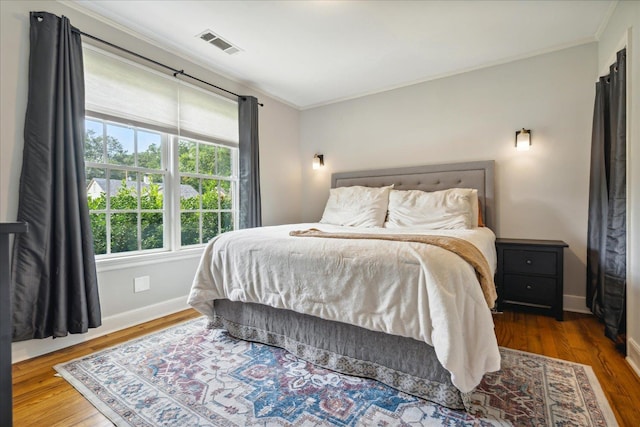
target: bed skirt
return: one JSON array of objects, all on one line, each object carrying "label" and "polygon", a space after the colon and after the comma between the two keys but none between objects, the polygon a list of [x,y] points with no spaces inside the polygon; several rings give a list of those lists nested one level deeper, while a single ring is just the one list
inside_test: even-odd
[{"label": "bed skirt", "polygon": [[215,317],[211,323],[211,328],[225,328],[233,337],[283,348],[298,357],[319,366],[345,374],[374,379],[401,391],[453,409],[465,409],[465,396],[451,383],[450,374],[437,359],[433,347],[414,339],[390,335],[338,322],[329,321],[287,310],[277,309],[259,304],[235,302],[227,300],[215,300],[214,305]]}]

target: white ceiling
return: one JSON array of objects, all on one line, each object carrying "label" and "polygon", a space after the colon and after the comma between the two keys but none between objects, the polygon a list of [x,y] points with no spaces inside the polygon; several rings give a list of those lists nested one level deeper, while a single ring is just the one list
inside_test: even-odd
[{"label": "white ceiling", "polygon": [[[178,1],[98,1],[76,0],[76,4],[123,26],[154,43],[219,73],[302,109],[378,92],[597,40],[615,5],[616,1],[515,1]],[[196,37],[207,28],[241,49],[240,53],[230,56]],[[89,33],[91,28],[80,28]]]}]

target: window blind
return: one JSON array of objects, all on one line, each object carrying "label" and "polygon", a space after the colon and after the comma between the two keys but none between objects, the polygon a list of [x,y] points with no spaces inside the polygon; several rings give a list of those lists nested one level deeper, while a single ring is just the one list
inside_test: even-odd
[{"label": "window blind", "polygon": [[237,102],[180,81],[133,62],[88,45],[83,46],[85,81],[85,107],[88,113],[94,113],[103,118],[113,117],[127,120],[136,125],[191,138],[234,146],[238,146],[238,109]]}]

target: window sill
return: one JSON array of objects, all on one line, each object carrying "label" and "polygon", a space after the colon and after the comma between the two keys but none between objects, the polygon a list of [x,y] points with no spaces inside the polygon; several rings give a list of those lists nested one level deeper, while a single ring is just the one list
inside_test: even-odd
[{"label": "window sill", "polygon": [[118,270],[162,263],[169,261],[175,261],[189,259],[200,258],[205,246],[195,248],[191,248],[178,251],[174,251],[160,252],[148,254],[142,254],[118,257],[102,259],[96,259],[96,269],[98,273],[115,270]]}]

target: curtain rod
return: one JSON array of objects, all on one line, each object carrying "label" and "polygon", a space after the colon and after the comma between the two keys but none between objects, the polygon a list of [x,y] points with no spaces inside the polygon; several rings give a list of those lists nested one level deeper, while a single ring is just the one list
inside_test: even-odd
[{"label": "curtain rod", "polygon": [[[136,57],[152,63],[160,67],[170,70],[175,78],[179,75],[192,79],[204,84],[238,97],[244,99],[245,97],[198,78],[189,74],[184,72],[184,70],[179,70],[142,55],[92,35],[81,31],[75,28],[71,29],[84,36],[129,54]],[[264,104],[258,102],[258,105],[262,107]]]}]

